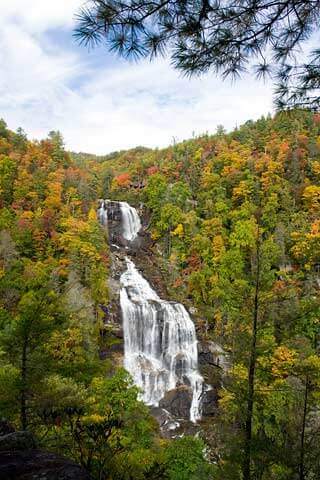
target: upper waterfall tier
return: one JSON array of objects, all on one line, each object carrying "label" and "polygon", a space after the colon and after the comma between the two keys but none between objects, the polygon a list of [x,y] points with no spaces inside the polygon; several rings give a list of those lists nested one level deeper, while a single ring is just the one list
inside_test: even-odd
[{"label": "upper waterfall tier", "polygon": [[131,207],[127,202],[114,201],[106,200],[101,200],[98,210],[98,217],[100,222],[105,225],[109,219],[119,221],[122,230],[121,234],[124,239],[131,242],[136,238],[141,228],[141,224],[139,216],[135,208]]},{"label": "upper waterfall tier", "polygon": [[119,202],[120,208],[122,215],[123,235],[125,239],[129,241],[133,241],[137,235],[141,228],[141,224],[139,216],[135,208],[131,207],[127,202]]},{"label": "upper waterfall tier", "polygon": [[190,386],[192,390],[192,400],[190,410],[190,420],[195,421],[201,417],[200,399],[202,394],[203,380],[197,369],[198,363],[197,342],[194,324],[185,308],[181,304],[162,300],[141,275],[130,260],[126,259],[127,269],[121,276],[121,284],[120,301],[123,319],[125,346],[125,367],[132,375],[136,384],[142,389],[142,398],[146,404],[157,406],[167,391],[174,389],[178,385],[184,384]]},{"label": "upper waterfall tier", "polygon": [[106,201],[102,200],[100,200],[99,203],[99,207],[97,212],[99,221],[102,225],[106,225],[107,223],[108,215],[107,217],[107,212]]}]

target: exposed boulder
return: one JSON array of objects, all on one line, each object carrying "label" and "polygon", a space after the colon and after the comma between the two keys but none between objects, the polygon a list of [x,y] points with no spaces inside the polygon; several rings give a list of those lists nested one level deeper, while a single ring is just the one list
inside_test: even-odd
[{"label": "exposed boulder", "polygon": [[176,429],[179,428],[180,424],[168,411],[162,408],[158,407],[151,407],[151,413],[158,423],[163,437],[169,438],[175,435]]},{"label": "exposed boulder", "polygon": [[38,479],[47,480],[91,480],[90,475],[80,466],[70,460],[52,453],[38,450],[23,450],[19,451],[6,451],[0,452],[0,478],[6,480],[34,480]]},{"label": "exposed boulder", "polygon": [[53,453],[36,449],[36,443],[32,434],[27,431],[15,431],[7,421],[0,421],[0,478],[4,480],[34,480],[38,479],[47,480],[91,480],[90,475],[80,466],[73,461]]},{"label": "exposed boulder", "polygon": [[150,406],[150,411],[153,416],[157,421],[160,427],[162,427],[168,423],[169,422],[173,420],[173,418],[170,413],[166,410],[162,408],[152,406],[151,408]]},{"label": "exposed boulder", "polygon": [[180,386],[167,392],[164,397],[160,400],[159,404],[160,408],[163,408],[167,410],[176,417],[189,418],[190,413],[190,409],[192,401],[192,389],[184,384]]},{"label": "exposed boulder", "polygon": [[0,452],[8,450],[13,451],[19,450],[30,449],[35,448],[36,444],[33,436],[30,432],[26,431],[13,431],[13,432],[0,436]]},{"label": "exposed boulder", "polygon": [[11,424],[7,421],[7,420],[4,419],[0,420],[0,436],[7,435],[5,434],[13,433],[15,430]]}]

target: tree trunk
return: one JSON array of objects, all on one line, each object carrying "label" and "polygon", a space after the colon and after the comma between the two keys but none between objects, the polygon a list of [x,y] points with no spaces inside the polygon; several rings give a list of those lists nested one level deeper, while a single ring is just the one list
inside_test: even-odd
[{"label": "tree trunk", "polygon": [[260,277],[260,240],[258,237],[257,244],[257,265],[255,283],[254,308],[252,322],[252,338],[248,371],[248,392],[245,428],[244,451],[243,457],[242,474],[243,480],[251,480],[251,463],[252,423],[254,400],[254,385],[256,361],[256,351],[257,331],[257,327],[259,311],[259,299]]},{"label": "tree trunk", "polygon": [[304,396],[304,405],[303,412],[302,427],[300,441],[300,452],[299,473],[299,480],[305,480],[305,469],[304,465],[305,445],[305,434],[306,418],[307,414],[308,392],[308,378],[307,376],[306,380]]},{"label": "tree trunk", "polygon": [[170,230],[168,227],[166,234],[166,252],[167,258],[169,258],[171,250],[171,243]]},{"label": "tree trunk", "polygon": [[27,416],[27,359],[27,340],[25,339],[22,350],[21,369],[21,379],[20,402],[20,418],[21,426],[22,430],[26,430],[28,425]]}]

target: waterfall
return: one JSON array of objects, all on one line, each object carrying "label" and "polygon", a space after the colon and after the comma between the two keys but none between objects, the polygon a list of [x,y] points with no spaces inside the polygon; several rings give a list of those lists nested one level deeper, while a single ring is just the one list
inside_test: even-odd
[{"label": "waterfall", "polygon": [[193,395],[190,411],[190,420],[194,422],[201,417],[200,406],[200,399],[202,392],[203,380],[197,370],[198,360],[196,335],[194,324],[186,310],[181,304],[162,300],[159,297],[137,270],[131,260],[126,259],[127,269],[121,276],[121,282],[120,303],[123,316],[123,322],[125,346],[125,367],[132,375],[136,384],[143,390],[142,399],[146,404],[157,406],[167,391],[173,389],[179,384],[191,385]]},{"label": "waterfall", "polygon": [[138,233],[141,228],[141,224],[140,219],[135,208],[131,207],[128,203],[124,202],[119,202],[119,204],[122,216],[123,236],[126,240],[131,241],[136,237]]},{"label": "waterfall", "polygon": [[103,200],[101,200],[99,205],[98,212],[98,218],[101,224],[104,225],[107,223],[107,211],[106,202]]},{"label": "waterfall", "polygon": [[[190,420],[194,422],[201,418],[201,404],[200,400],[203,390],[203,379],[198,371],[198,359],[197,342],[194,324],[184,306],[179,303],[162,300],[152,288],[144,277],[140,274],[132,261],[126,257],[126,269],[120,278],[120,303],[123,319],[124,341],[124,366],[132,376],[136,385],[140,387],[142,392],[141,399],[148,405],[158,406],[165,393],[181,385],[188,385],[192,391],[192,398],[190,410]],[[122,235],[126,240],[132,242],[136,237],[142,226],[137,211],[126,202],[109,202],[108,207],[109,220],[116,220],[121,221]],[[102,224],[106,222],[106,203],[102,202],[98,211],[98,216]]]},{"label": "waterfall", "polygon": [[135,208],[131,207],[127,202],[115,202],[108,200],[100,200],[98,209],[97,213],[100,223],[104,225],[107,223],[108,217],[108,209],[109,207],[110,218],[114,217],[113,205],[116,205],[117,210],[120,211],[121,216],[122,234],[124,239],[128,241],[133,241],[136,237],[141,228],[141,224],[139,216]]}]

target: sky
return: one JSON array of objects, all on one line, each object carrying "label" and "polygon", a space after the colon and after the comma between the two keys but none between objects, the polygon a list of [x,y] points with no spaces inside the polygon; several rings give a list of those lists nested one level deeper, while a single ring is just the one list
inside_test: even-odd
[{"label": "sky", "polygon": [[214,133],[218,125],[223,125],[228,131],[250,119],[255,119],[272,112],[272,85],[257,81],[248,75],[235,83],[217,78],[211,74],[192,80],[185,78],[165,60],[135,62],[123,61],[102,47],[89,51],[75,42],[72,35],[75,24],[75,14],[85,0],[0,0],[0,115],[12,130],[22,127],[31,139],[45,138],[50,130],[58,130],[62,132],[67,149],[98,154],[139,146],[160,147],[204,133]]}]

